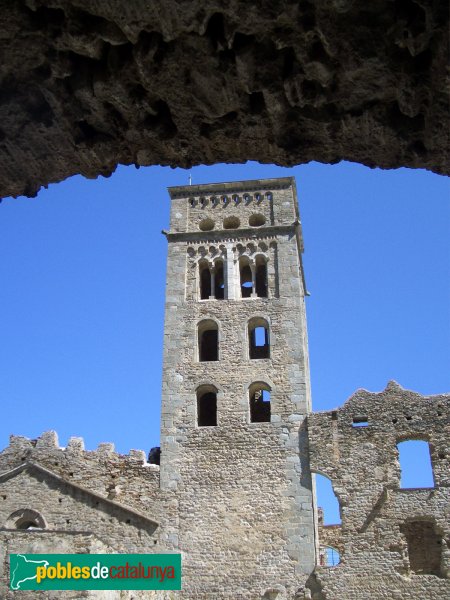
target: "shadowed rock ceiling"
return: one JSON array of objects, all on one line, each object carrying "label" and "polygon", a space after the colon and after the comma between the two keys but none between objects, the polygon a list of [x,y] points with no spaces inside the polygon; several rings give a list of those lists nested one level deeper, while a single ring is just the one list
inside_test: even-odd
[{"label": "shadowed rock ceiling", "polygon": [[185,0],[0,0],[1,60],[0,113],[0,195],[35,195],[40,186],[80,173],[88,177],[110,174],[118,164],[189,166],[202,163],[256,161],[292,165],[314,160],[331,163],[344,159],[382,168],[420,167],[448,173],[448,98],[445,85],[448,44],[448,4],[438,0],[319,0],[313,1]]}]

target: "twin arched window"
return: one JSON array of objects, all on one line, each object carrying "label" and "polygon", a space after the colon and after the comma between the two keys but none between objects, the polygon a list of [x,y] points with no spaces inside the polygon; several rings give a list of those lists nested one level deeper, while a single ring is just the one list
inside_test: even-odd
[{"label": "twin arched window", "polygon": [[[251,261],[248,256],[242,256],[239,260],[239,279],[241,294],[242,298],[258,297],[263,298],[268,298],[268,292],[267,265],[266,258],[262,255],[257,255],[255,259]],[[212,264],[203,258],[198,262],[199,274],[199,295],[201,300],[214,299],[225,299],[225,265],[223,259],[217,258]]]},{"label": "twin arched window", "polygon": [[[271,422],[271,410],[270,395],[271,389],[269,385],[263,382],[255,382],[250,386],[248,391],[249,397],[249,414],[251,423]],[[197,424],[199,427],[210,426],[217,426],[217,388],[212,385],[202,385],[197,388]]]},{"label": "twin arched window", "polygon": [[[217,322],[212,319],[204,319],[198,323],[197,330],[198,356],[199,362],[212,361],[219,361],[219,328]],[[261,317],[254,317],[248,321],[248,357],[251,359],[265,359],[270,358],[269,324],[267,320]]]},{"label": "twin arched window", "polygon": [[224,263],[222,259],[217,259],[212,267],[206,259],[201,259],[199,262],[199,277],[200,299],[225,299],[225,286]]},{"label": "twin arched window", "polygon": [[250,261],[249,257],[244,256],[239,259],[240,282],[241,294],[241,298],[258,297],[268,297],[267,270],[267,264],[266,259],[261,255],[257,255],[254,262]]}]

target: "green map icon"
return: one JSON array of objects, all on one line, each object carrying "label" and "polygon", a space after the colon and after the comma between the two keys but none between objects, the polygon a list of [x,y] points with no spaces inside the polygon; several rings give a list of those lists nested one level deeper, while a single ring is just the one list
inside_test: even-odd
[{"label": "green map icon", "polygon": [[10,570],[10,588],[13,590],[19,590],[24,582],[36,579],[37,575],[36,570],[37,566],[49,566],[49,562],[45,560],[31,560],[21,554],[11,555]]}]

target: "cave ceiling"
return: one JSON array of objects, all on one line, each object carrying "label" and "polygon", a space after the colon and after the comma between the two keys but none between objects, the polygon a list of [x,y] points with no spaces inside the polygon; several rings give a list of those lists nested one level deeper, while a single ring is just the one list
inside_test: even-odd
[{"label": "cave ceiling", "polygon": [[0,195],[35,195],[40,187],[78,173],[90,178],[111,173],[118,164],[189,166],[222,162],[258,161],[289,166],[315,160],[331,164],[344,159],[382,168],[411,167],[449,173],[449,103],[446,73],[448,50],[448,2],[437,0],[324,0],[308,1],[191,0],[0,0],[1,53],[0,120]]}]

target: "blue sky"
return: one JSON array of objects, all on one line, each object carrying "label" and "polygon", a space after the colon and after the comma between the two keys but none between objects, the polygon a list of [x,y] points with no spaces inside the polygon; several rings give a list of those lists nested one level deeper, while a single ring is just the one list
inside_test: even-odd
[{"label": "blue sky", "polygon": [[[41,191],[36,199],[5,199],[0,205],[0,335],[0,397],[3,410],[0,425],[0,447],[7,446],[10,432],[36,438],[43,430],[56,429],[64,446],[71,435],[84,436],[87,449],[94,449],[100,442],[114,441],[119,452],[158,445],[166,249],[167,242],[160,232],[169,224],[168,186],[187,185],[189,172],[181,169],[120,167],[109,179],[87,180],[77,176]],[[311,294],[307,301],[313,404],[317,411],[341,405],[358,387],[380,392],[390,378],[419,393],[430,394],[450,391],[450,334],[449,311],[450,289],[450,211],[448,179],[420,170],[380,171],[349,163],[330,166],[314,163],[290,169],[252,164],[203,166],[191,169],[193,184],[295,175],[297,182],[305,245],[304,261],[307,286]]]}]

